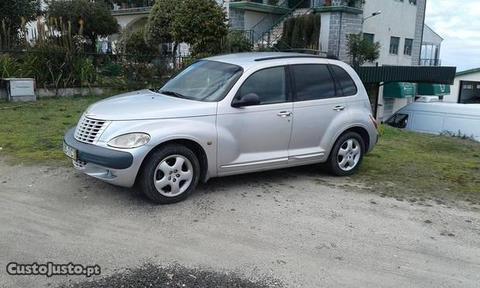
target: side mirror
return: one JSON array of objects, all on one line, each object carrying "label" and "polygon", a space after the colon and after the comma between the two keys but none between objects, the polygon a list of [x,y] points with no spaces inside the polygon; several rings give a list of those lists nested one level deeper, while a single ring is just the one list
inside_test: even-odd
[{"label": "side mirror", "polygon": [[256,105],[260,104],[260,99],[257,93],[250,93],[243,96],[239,99],[235,98],[232,103],[232,107],[238,108],[240,107]]}]

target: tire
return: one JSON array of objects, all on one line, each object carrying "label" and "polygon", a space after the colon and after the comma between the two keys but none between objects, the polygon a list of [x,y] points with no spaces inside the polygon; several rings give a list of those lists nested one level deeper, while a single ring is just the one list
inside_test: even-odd
[{"label": "tire", "polygon": [[362,137],[358,133],[354,132],[348,132],[343,134],[338,138],[333,147],[331,152],[327,163],[330,171],[333,175],[340,176],[349,176],[355,174],[358,170],[361,165],[365,151],[365,143]]},{"label": "tire", "polygon": [[149,156],[144,165],[139,178],[139,186],[144,195],[152,201],[158,204],[172,204],[186,199],[195,189],[199,180],[201,171],[199,161],[196,155],[188,148],[182,145],[175,145],[169,144],[159,149]]}]

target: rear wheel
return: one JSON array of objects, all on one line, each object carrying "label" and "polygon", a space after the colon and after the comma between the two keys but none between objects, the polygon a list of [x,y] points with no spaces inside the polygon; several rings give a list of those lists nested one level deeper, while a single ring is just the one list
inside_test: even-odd
[{"label": "rear wheel", "polygon": [[363,159],[365,149],[365,145],[363,140],[361,136],[357,133],[353,132],[347,132],[339,137],[334,146],[330,154],[328,162],[329,167],[332,174],[339,176],[347,176],[355,174],[359,168]]},{"label": "rear wheel", "polygon": [[181,145],[167,145],[154,152],[146,161],[139,180],[140,187],[143,193],[152,201],[159,204],[167,204],[179,202],[187,198],[190,193],[194,191],[198,183],[200,172],[200,167],[198,159],[194,153],[186,147]]}]

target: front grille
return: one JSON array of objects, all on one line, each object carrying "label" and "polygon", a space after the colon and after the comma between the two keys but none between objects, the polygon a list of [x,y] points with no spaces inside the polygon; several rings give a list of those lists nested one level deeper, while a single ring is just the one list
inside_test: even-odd
[{"label": "front grille", "polygon": [[102,120],[93,119],[82,116],[76,128],[75,135],[74,134],[75,139],[81,142],[88,143],[92,144],[97,142],[104,130],[108,125],[108,121]]}]

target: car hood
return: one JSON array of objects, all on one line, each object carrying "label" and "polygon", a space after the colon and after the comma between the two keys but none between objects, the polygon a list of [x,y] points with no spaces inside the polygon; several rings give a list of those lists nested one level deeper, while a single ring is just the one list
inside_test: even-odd
[{"label": "car hood", "polygon": [[202,116],[215,115],[217,107],[217,102],[204,102],[184,99],[168,96],[148,90],[142,90],[123,94],[105,99],[94,104],[89,107],[85,114],[89,118],[113,121],[118,120],[132,120],[155,119],[195,117]]}]

